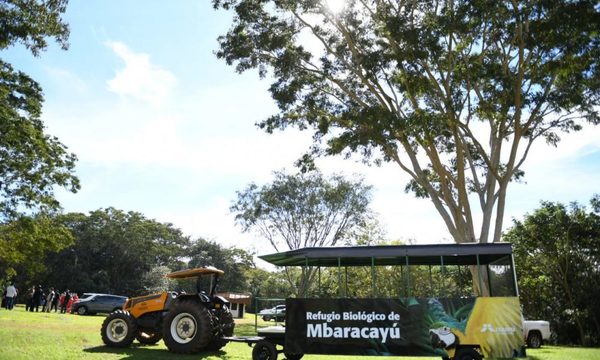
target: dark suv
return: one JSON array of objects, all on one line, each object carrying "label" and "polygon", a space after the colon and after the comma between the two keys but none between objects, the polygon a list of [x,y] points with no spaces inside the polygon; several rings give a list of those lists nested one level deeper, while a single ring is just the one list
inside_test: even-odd
[{"label": "dark suv", "polygon": [[82,298],[75,302],[72,306],[71,312],[81,315],[100,313],[109,313],[122,308],[128,297],[126,297],[115,295],[105,294],[85,293]]}]

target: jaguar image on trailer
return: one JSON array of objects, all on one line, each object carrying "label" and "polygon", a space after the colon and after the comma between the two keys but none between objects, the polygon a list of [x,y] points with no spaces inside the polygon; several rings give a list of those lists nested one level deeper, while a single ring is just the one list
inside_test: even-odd
[{"label": "jaguar image on trailer", "polygon": [[[228,341],[243,341],[253,345],[253,360],[275,360],[282,352],[288,360],[298,360],[305,354],[327,354],[399,356],[439,356],[445,360],[480,360],[484,358],[512,358],[525,356],[521,313],[511,244],[506,243],[464,244],[306,248],[260,256],[264,260],[276,266],[317,267],[319,286],[321,269],[337,275],[339,295],[335,298],[286,298],[286,326],[273,326],[257,330],[259,337],[228,338]],[[368,296],[357,296],[348,284],[353,280],[352,273],[358,267],[371,269],[371,287]],[[486,289],[485,296],[476,296],[472,293],[475,288]],[[469,279],[470,285],[458,286],[461,280]],[[377,283],[387,285],[383,294],[378,288]],[[473,286],[471,279],[477,279],[479,286]],[[390,288],[396,289],[396,293],[389,293]],[[382,274],[387,274],[386,278],[378,279]],[[394,278],[391,274],[401,275]]]}]

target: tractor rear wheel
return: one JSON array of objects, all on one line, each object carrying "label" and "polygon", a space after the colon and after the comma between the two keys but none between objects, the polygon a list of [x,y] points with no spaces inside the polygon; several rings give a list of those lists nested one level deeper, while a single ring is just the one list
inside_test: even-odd
[{"label": "tractor rear wheel", "polygon": [[136,336],[136,340],[137,339],[139,343],[146,345],[151,345],[155,344],[162,339],[162,335],[159,331],[155,332],[145,331],[139,330]]},{"label": "tractor rear wheel", "polygon": [[104,321],[101,328],[101,336],[104,343],[105,344],[110,347],[126,347],[130,346],[134,339],[137,332],[135,320],[128,311],[118,310],[108,315]]},{"label": "tractor rear wheel", "polygon": [[214,329],[214,335],[212,341],[207,345],[207,350],[212,350],[214,351],[219,350],[227,344],[227,341],[222,338],[225,337],[229,337],[233,336],[235,324],[233,317],[230,311],[227,307],[223,307],[219,316],[218,322]]},{"label": "tractor rear wheel", "polygon": [[205,348],[212,339],[213,330],[211,318],[209,312],[201,303],[191,300],[184,300],[174,305],[165,317],[163,324],[163,338],[166,345],[169,350],[176,353],[190,354],[199,352]]}]

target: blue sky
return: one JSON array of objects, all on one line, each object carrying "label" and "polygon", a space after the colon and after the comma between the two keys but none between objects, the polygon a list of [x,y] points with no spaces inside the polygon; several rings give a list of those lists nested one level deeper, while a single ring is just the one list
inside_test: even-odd
[{"label": "blue sky", "polygon": [[[269,81],[260,81],[256,72],[239,74],[214,56],[217,36],[227,31],[231,14],[213,11],[209,1],[157,1],[71,0],[65,18],[71,27],[70,50],[62,51],[54,44],[37,59],[19,45],[3,52],[3,58],[41,83],[46,99],[43,118],[49,133],[56,136],[79,157],[77,172],[82,184],[81,192],[74,195],[60,190],[56,193],[66,211],[86,212],[111,206],[128,211],[137,211],[157,220],[172,223],[194,238],[200,236],[228,245],[234,245],[264,253],[269,251],[254,234],[241,234],[228,210],[237,190],[242,190],[249,182],[266,183],[274,170],[293,169],[292,164],[310,144],[310,134],[291,131],[269,135],[257,129],[254,123],[277,111],[267,92]],[[587,203],[593,194],[600,192],[600,129],[587,127],[583,132],[565,136],[557,150],[540,143],[534,148],[525,167],[525,183],[512,185],[509,190],[506,224],[514,217],[519,218],[538,207],[541,200]],[[362,174],[374,188],[373,207],[391,239],[413,239],[420,243],[449,241],[450,237],[433,206],[426,200],[418,200],[403,191],[407,178],[396,166],[368,167],[349,160],[330,158],[318,162],[325,173]]]}]

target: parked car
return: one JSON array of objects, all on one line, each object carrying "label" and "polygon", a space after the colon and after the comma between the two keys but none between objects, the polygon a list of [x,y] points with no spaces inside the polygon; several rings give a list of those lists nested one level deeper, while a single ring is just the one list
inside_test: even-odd
[{"label": "parked car", "polygon": [[264,321],[270,321],[271,319],[275,319],[275,321],[281,321],[285,320],[286,305],[278,305],[274,307],[269,309],[264,309],[259,312],[258,315],[261,316]]},{"label": "parked car", "polygon": [[122,308],[128,297],[108,294],[84,293],[82,297],[72,305],[71,312],[81,315],[91,315],[97,313],[109,313]]},{"label": "parked car", "polygon": [[549,341],[551,334],[549,321],[537,320],[523,320],[523,335],[528,347],[535,348],[540,348],[544,341]]}]

